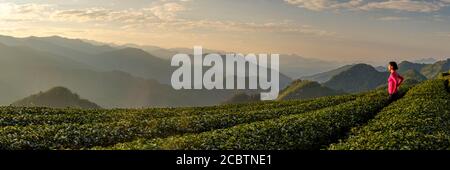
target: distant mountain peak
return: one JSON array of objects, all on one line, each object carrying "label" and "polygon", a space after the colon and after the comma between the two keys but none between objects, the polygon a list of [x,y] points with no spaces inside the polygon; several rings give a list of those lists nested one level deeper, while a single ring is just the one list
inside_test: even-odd
[{"label": "distant mountain peak", "polygon": [[417,80],[418,82],[423,81],[428,79],[418,71],[413,69],[409,69],[407,70],[402,73],[402,76],[406,79]]},{"label": "distant mountain peak", "polygon": [[352,69],[363,69],[376,70],[374,67],[368,64],[362,63],[358,63],[360,64],[355,64],[351,67],[349,68]]},{"label": "distant mountain peak", "polygon": [[87,100],[81,98],[76,94],[71,91],[67,88],[60,86],[51,88],[51,89],[45,92],[40,92],[15,102],[11,104],[12,106],[25,107],[40,107],[63,108],[68,108],[66,107],[75,108],[80,108],[89,109],[87,108],[96,109],[101,107]]},{"label": "distant mountain peak", "polygon": [[356,64],[339,73],[334,76],[328,81],[323,84],[328,87],[336,90],[340,90],[351,93],[367,91],[375,88],[381,85],[386,83],[388,75],[388,72],[381,72],[377,71],[374,67],[367,64]]},{"label": "distant mountain peak", "polygon": [[301,99],[307,99],[321,97],[326,96],[330,96],[343,94],[343,92],[333,90],[318,83],[314,81],[305,80],[301,80],[300,79],[293,81],[290,85],[281,91],[278,100],[282,100]]},{"label": "distant mountain peak", "polygon": [[412,61],[412,62],[422,64],[432,64],[438,61],[434,58],[430,57],[428,58],[424,58]]},{"label": "distant mountain peak", "polygon": [[145,54],[149,55],[149,53],[141,49],[132,47],[127,47],[120,49],[116,50],[116,51],[129,52],[133,52],[138,53]]}]

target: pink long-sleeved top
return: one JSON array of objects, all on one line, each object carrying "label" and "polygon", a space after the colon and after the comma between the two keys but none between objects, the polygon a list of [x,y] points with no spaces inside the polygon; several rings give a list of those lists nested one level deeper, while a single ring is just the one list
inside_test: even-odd
[{"label": "pink long-sleeved top", "polygon": [[388,90],[389,94],[393,94],[399,91],[398,90],[398,89],[402,82],[403,82],[404,78],[397,73],[398,72],[395,72],[391,73],[388,79]]}]

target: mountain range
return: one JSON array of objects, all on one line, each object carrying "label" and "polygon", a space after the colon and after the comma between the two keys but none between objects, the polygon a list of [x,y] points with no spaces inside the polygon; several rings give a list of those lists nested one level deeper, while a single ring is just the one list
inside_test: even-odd
[{"label": "mountain range", "polygon": [[439,73],[448,71],[450,68],[450,57],[449,59],[438,61],[432,64],[423,64],[406,61],[401,62],[398,66],[399,66],[399,72],[402,73],[408,70],[414,70],[429,79],[437,77]]},{"label": "mountain range", "polygon": [[26,107],[40,107],[63,108],[72,108],[93,109],[97,109],[102,108],[96,104],[84,99],[81,99],[79,95],[73,93],[68,89],[64,87],[55,87],[45,92],[40,92],[38,93],[17,101],[11,104],[11,106]]},{"label": "mountain range", "polygon": [[[322,72],[324,70],[329,70],[333,69],[342,65],[342,63],[331,61],[325,61],[317,59],[303,57],[295,54],[280,54],[280,72],[288,77],[295,78],[299,78],[303,76],[311,75]],[[173,56],[178,53],[184,53],[192,55],[194,49],[184,48],[176,48],[166,49],[154,46],[144,46],[132,44],[126,44],[125,47],[129,47],[138,48],[142,49],[151,54],[160,58],[169,59]],[[203,49],[203,53],[207,54],[208,53],[226,54],[227,52],[220,50],[207,49]],[[235,51],[231,53],[236,53]]]},{"label": "mountain range", "polygon": [[357,64],[353,65],[347,69],[334,76],[329,80],[322,84],[326,85],[325,86],[335,90],[338,90],[350,93],[354,93],[371,90],[381,85],[381,84],[385,84],[389,75],[387,72],[379,72],[373,67],[369,65],[365,64]]},{"label": "mountain range", "polygon": [[[333,70],[328,71],[310,76],[303,77],[302,79],[307,80],[316,81],[334,90],[341,90],[345,92],[352,93],[360,92],[369,90],[380,86],[386,84],[387,78],[389,75],[386,68],[381,66],[376,67],[366,64],[359,64],[346,65]],[[415,63],[407,61],[404,61],[398,64],[399,68],[398,72],[406,79],[413,80],[418,82],[437,77],[440,73],[450,71],[450,59],[445,59],[447,60],[438,61],[432,64]]]},{"label": "mountain range", "polygon": [[[235,90],[174,90],[170,85],[171,74],[175,68],[170,67],[170,56],[180,52],[188,52],[192,50],[179,48],[167,49],[150,46],[140,46],[134,45],[118,46],[77,39],[70,39],[58,36],[17,38],[6,36],[0,36],[0,88],[0,105],[8,105],[31,94],[35,94],[43,90],[61,86],[68,88],[84,98],[105,108],[168,107],[213,105],[239,99],[246,98],[241,93],[248,93],[247,99],[252,100],[256,97],[249,94],[257,94],[258,90],[249,91]],[[385,68],[361,64],[343,65],[338,63],[306,58],[296,55],[280,55],[280,88],[285,89],[282,93],[281,98],[307,98],[311,96],[320,96],[333,95],[337,93],[354,93],[372,89],[385,83],[388,75]],[[435,77],[441,72],[449,71],[449,59],[430,64],[416,63],[405,61],[399,64],[399,72],[408,78],[420,81]],[[301,76],[302,81],[292,81],[291,77],[297,78]],[[215,50],[206,50],[206,52],[224,52]],[[248,79],[247,75],[237,75],[244,76]]]},{"label": "mountain range", "polygon": [[[154,56],[143,50],[129,47],[121,48],[104,45],[94,45],[78,39],[69,39],[57,36],[49,37],[39,37],[17,38],[5,36],[0,36],[0,43],[0,81],[0,92],[7,95],[0,95],[0,105],[8,105],[12,102],[24,97],[55,86],[64,86],[76,92],[87,99],[96,103],[105,108],[126,107],[165,107],[214,105],[224,101],[235,94],[237,90],[175,90],[169,85],[172,72],[174,68],[170,67],[170,61]],[[281,74],[280,79],[281,88],[290,84],[290,78]]]}]

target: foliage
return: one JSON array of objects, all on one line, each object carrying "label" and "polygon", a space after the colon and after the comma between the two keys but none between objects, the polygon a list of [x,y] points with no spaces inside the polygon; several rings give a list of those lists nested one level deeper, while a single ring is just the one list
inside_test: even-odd
[{"label": "foliage", "polygon": [[405,97],[397,101],[391,105],[385,108],[371,121],[365,126],[353,129],[350,137],[346,140],[344,140],[337,144],[332,145],[329,149],[336,150],[364,150],[368,149],[379,150],[418,150],[429,149],[433,150],[440,149],[450,149],[450,95],[446,92],[444,80],[430,80],[415,87],[408,92]]},{"label": "foliage", "polygon": [[344,103],[339,105],[318,110],[302,114],[288,115],[280,118],[240,125],[225,129],[220,129],[198,134],[190,134],[182,136],[175,136],[150,140],[141,139],[133,142],[120,144],[108,149],[196,149],[205,150],[227,149],[251,150],[270,149],[274,150],[293,149],[319,149],[343,136],[350,128],[363,124],[381,109],[388,104],[384,91],[376,91],[360,97],[356,100]]},{"label": "foliage", "polygon": [[[356,97],[348,94],[348,96],[328,97],[312,100],[281,102],[270,102],[251,105],[230,105],[227,107],[221,106],[199,109],[184,110],[180,109],[169,109],[166,116],[152,117],[150,113],[89,113],[82,115],[78,115],[73,113],[63,114],[3,114],[17,116],[24,118],[19,124],[26,126],[7,126],[0,129],[0,149],[74,149],[87,148],[95,146],[107,146],[120,142],[124,142],[132,140],[136,138],[146,138],[165,137],[178,134],[187,133],[197,133],[215,129],[229,127],[244,123],[274,118],[284,115],[293,114],[297,114],[335,105],[352,100]],[[28,115],[28,118],[21,117],[25,115]],[[103,110],[91,110],[98,112]]]}]

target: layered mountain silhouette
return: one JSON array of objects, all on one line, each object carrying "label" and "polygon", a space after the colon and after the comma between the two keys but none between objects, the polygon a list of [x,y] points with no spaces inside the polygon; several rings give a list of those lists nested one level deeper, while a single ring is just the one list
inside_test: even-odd
[{"label": "layered mountain silhouette", "polygon": [[305,80],[297,80],[293,82],[289,86],[282,91],[280,93],[278,100],[282,100],[301,99],[307,99],[320,97],[327,96],[341,95],[345,93],[343,92],[334,90],[330,88],[324,86],[316,82]]},{"label": "layered mountain silhouette", "polygon": [[437,60],[433,58],[423,58],[421,59],[420,59],[412,61],[413,63],[426,64],[433,64],[437,62]]},{"label": "layered mountain silhouette", "polygon": [[96,66],[101,69],[107,71],[115,71],[113,70],[123,71],[132,74],[132,75],[148,79],[153,79],[164,84],[170,84],[170,79],[174,68],[171,68],[170,61],[159,58],[152,55],[140,49],[134,48],[125,48],[101,53],[94,56],[88,62]]},{"label": "layered mountain silhouette", "polygon": [[[240,98],[237,94],[240,90],[174,90],[170,85],[171,74],[175,68],[170,67],[170,56],[180,52],[188,52],[192,49],[166,49],[147,45],[144,49],[135,48],[141,46],[116,46],[100,43],[91,43],[87,40],[71,39],[57,36],[47,37],[36,37],[18,38],[6,36],[0,36],[0,96],[0,105],[7,105],[24,97],[37,92],[57,86],[67,87],[86,99],[92,101],[104,108],[156,107],[200,106],[211,105],[222,103],[233,97]],[[386,82],[388,72],[379,72],[371,66],[363,64],[346,65],[333,70],[338,64],[305,58],[295,55],[280,55],[280,89],[290,86],[293,90],[296,83],[291,84],[292,80],[290,77],[297,77],[302,76],[303,80],[317,81],[329,89],[336,91],[341,91],[350,93],[369,90]],[[424,77],[428,79],[436,77],[440,72],[445,72],[449,70],[449,59],[431,64],[417,64],[409,62],[399,63],[400,73],[419,81]],[[258,90],[244,92],[248,94],[259,94]],[[248,80],[248,75],[238,75]],[[308,90],[301,92],[306,94]],[[313,75],[305,77],[303,75]]]},{"label": "layered mountain silhouette", "polygon": [[[334,62],[319,60],[320,59],[306,58],[298,55],[292,54],[280,54],[280,72],[288,77],[294,78],[298,78],[302,77],[306,75],[310,75],[318,73],[323,72],[323,70],[330,70],[335,68],[341,66],[341,64]],[[174,55],[178,53],[182,53],[191,54],[193,53],[193,49],[185,48],[176,48],[166,49],[154,46],[144,46],[132,44],[126,44],[125,47],[130,47],[142,49],[151,54],[160,58],[166,59],[170,59]],[[203,53],[210,53],[225,54],[225,51],[209,49],[203,49]]]},{"label": "layered mountain silhouette", "polygon": [[381,85],[386,83],[388,78],[389,74],[388,72],[379,72],[373,67],[369,65],[365,64],[357,64],[351,66],[347,69],[334,76],[329,80],[324,83],[325,86],[335,90],[338,90],[350,93],[354,93],[358,92],[367,91],[375,88]]},{"label": "layered mountain silhouette", "polygon": [[[0,80],[4,80],[0,84],[0,105],[7,105],[25,96],[56,86],[63,86],[75,91],[80,95],[89,100],[94,101],[104,108],[153,107],[201,106],[218,104],[235,95],[237,90],[174,90],[169,84],[173,68],[170,68],[170,61],[156,57],[142,50],[134,48],[120,48],[103,45],[94,45],[81,40],[58,37],[37,37],[19,38],[0,36],[0,49],[1,53],[0,62]],[[291,79],[281,73],[280,80],[282,88],[290,83]]]},{"label": "layered mountain silhouette", "polygon": [[387,72],[387,70],[388,72],[387,67],[382,66],[378,66],[374,68],[376,69],[376,70],[380,72]]},{"label": "layered mountain silhouette", "polygon": [[[354,64],[352,65],[348,65],[329,71],[310,76],[304,77],[307,80],[317,81],[334,90],[340,90],[351,93],[366,91],[378,87],[383,86],[386,84],[389,74],[386,68],[381,66],[375,68],[367,64]],[[450,59],[441,61],[431,64],[427,64],[415,63],[407,61],[404,61],[398,64],[399,68],[398,72],[409,81],[419,82],[427,79],[431,79],[437,77],[439,73],[446,72],[450,69]]]},{"label": "layered mountain silhouette", "polygon": [[85,99],[81,99],[77,94],[73,93],[68,89],[64,87],[55,87],[45,92],[39,92],[38,94],[32,95],[23,99],[17,101],[11,104],[11,106],[26,107],[41,107],[62,108],[72,108],[93,109],[97,109],[101,107]]},{"label": "layered mountain silhouette", "polygon": [[439,61],[433,64],[424,64],[414,63],[406,61],[401,62],[399,65],[399,72],[401,73],[405,72],[409,70],[414,70],[426,77],[427,79],[431,79],[436,77],[442,72],[448,72],[446,71],[450,70],[450,59],[446,59],[448,60]]},{"label": "layered mountain silhouette", "polygon": [[330,80],[332,77],[337,75],[353,67],[355,65],[344,65],[346,66],[339,67],[339,68],[324,72],[309,76],[302,77],[301,79],[306,80],[317,81],[315,82],[323,83]]},{"label": "layered mountain silhouette", "polygon": [[[298,55],[291,54],[291,55],[284,54],[280,54],[280,71],[290,77],[296,79],[302,78],[308,75],[311,75],[323,72],[325,70],[330,70],[341,66],[343,65],[337,62],[325,61],[317,59],[303,57]],[[316,79],[312,81],[316,81],[321,82],[320,80]]]},{"label": "layered mountain silhouette", "polygon": [[400,74],[405,78],[405,80],[411,79],[412,80],[417,80],[419,82],[426,80],[427,80],[427,78],[419,72],[413,69],[409,69],[409,70],[404,71]]}]

